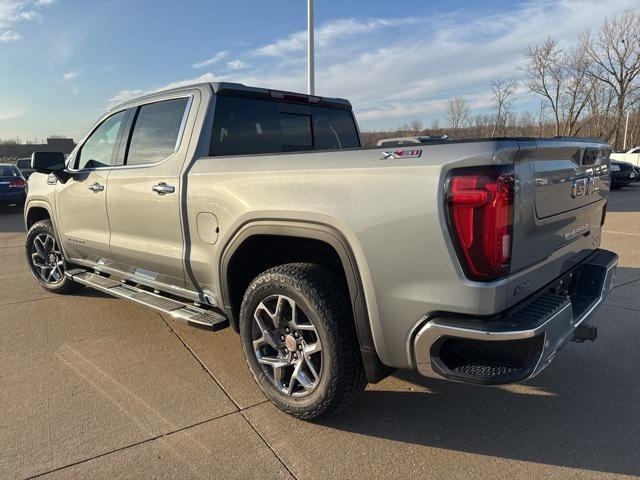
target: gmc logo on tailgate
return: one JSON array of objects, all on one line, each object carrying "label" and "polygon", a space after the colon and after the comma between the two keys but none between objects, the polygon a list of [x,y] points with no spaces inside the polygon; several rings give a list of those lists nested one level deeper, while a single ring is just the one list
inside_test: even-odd
[{"label": "gmc logo on tailgate", "polygon": [[576,198],[582,196],[586,196],[590,195],[598,190],[597,181],[600,177],[588,177],[574,180],[572,184],[571,190],[571,194],[572,198]]}]

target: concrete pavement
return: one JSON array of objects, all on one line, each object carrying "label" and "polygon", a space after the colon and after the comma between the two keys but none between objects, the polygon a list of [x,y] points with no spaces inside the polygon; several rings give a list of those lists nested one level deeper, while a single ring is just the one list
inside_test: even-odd
[{"label": "concrete pavement", "polygon": [[492,388],[475,387],[423,379],[404,371],[368,388],[359,402],[342,414],[316,425],[292,419],[267,403],[247,371],[237,336],[229,329],[215,333],[196,329],[142,307],[86,289],[78,295],[59,297],[41,290],[29,274],[24,259],[22,214],[9,208],[0,212],[0,478],[27,478],[40,475],[52,478],[424,478],[442,479],[467,478],[640,478],[640,348],[640,184],[611,193],[603,246],[619,253],[621,260],[617,286],[598,316],[600,338],[594,343],[568,345],[546,371],[526,385]]}]

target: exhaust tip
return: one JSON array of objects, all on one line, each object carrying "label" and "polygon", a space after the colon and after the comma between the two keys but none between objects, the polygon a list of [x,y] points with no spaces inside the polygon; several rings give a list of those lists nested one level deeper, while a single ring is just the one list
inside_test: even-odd
[{"label": "exhaust tip", "polygon": [[592,342],[596,340],[597,336],[598,327],[593,325],[579,325],[576,329],[572,340],[575,342],[582,343],[585,341],[592,341]]}]

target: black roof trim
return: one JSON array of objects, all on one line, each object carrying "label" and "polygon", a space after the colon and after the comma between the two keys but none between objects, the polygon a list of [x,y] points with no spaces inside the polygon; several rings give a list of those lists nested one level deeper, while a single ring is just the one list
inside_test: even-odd
[{"label": "black roof trim", "polygon": [[[239,83],[225,82],[211,82],[214,93],[221,96],[233,96],[253,98],[262,98],[280,101],[287,101],[286,96],[290,95],[298,97],[315,98],[320,100],[317,102],[308,102],[310,106],[316,105],[323,106],[345,110],[352,110],[352,105],[348,100],[340,98],[323,97],[315,95],[310,95],[303,93],[278,90],[247,86]],[[271,92],[276,93],[285,97],[283,98],[272,97]]]}]

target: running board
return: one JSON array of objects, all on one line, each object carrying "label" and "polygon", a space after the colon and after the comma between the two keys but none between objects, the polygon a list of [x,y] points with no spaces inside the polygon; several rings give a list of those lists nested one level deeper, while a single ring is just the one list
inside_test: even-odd
[{"label": "running board", "polygon": [[127,283],[81,269],[74,269],[66,272],[67,276],[77,282],[119,298],[127,299],[170,315],[175,318],[183,320],[195,326],[207,327],[213,330],[221,330],[229,325],[227,319],[218,313],[170,298],[158,293],[153,293]]}]

